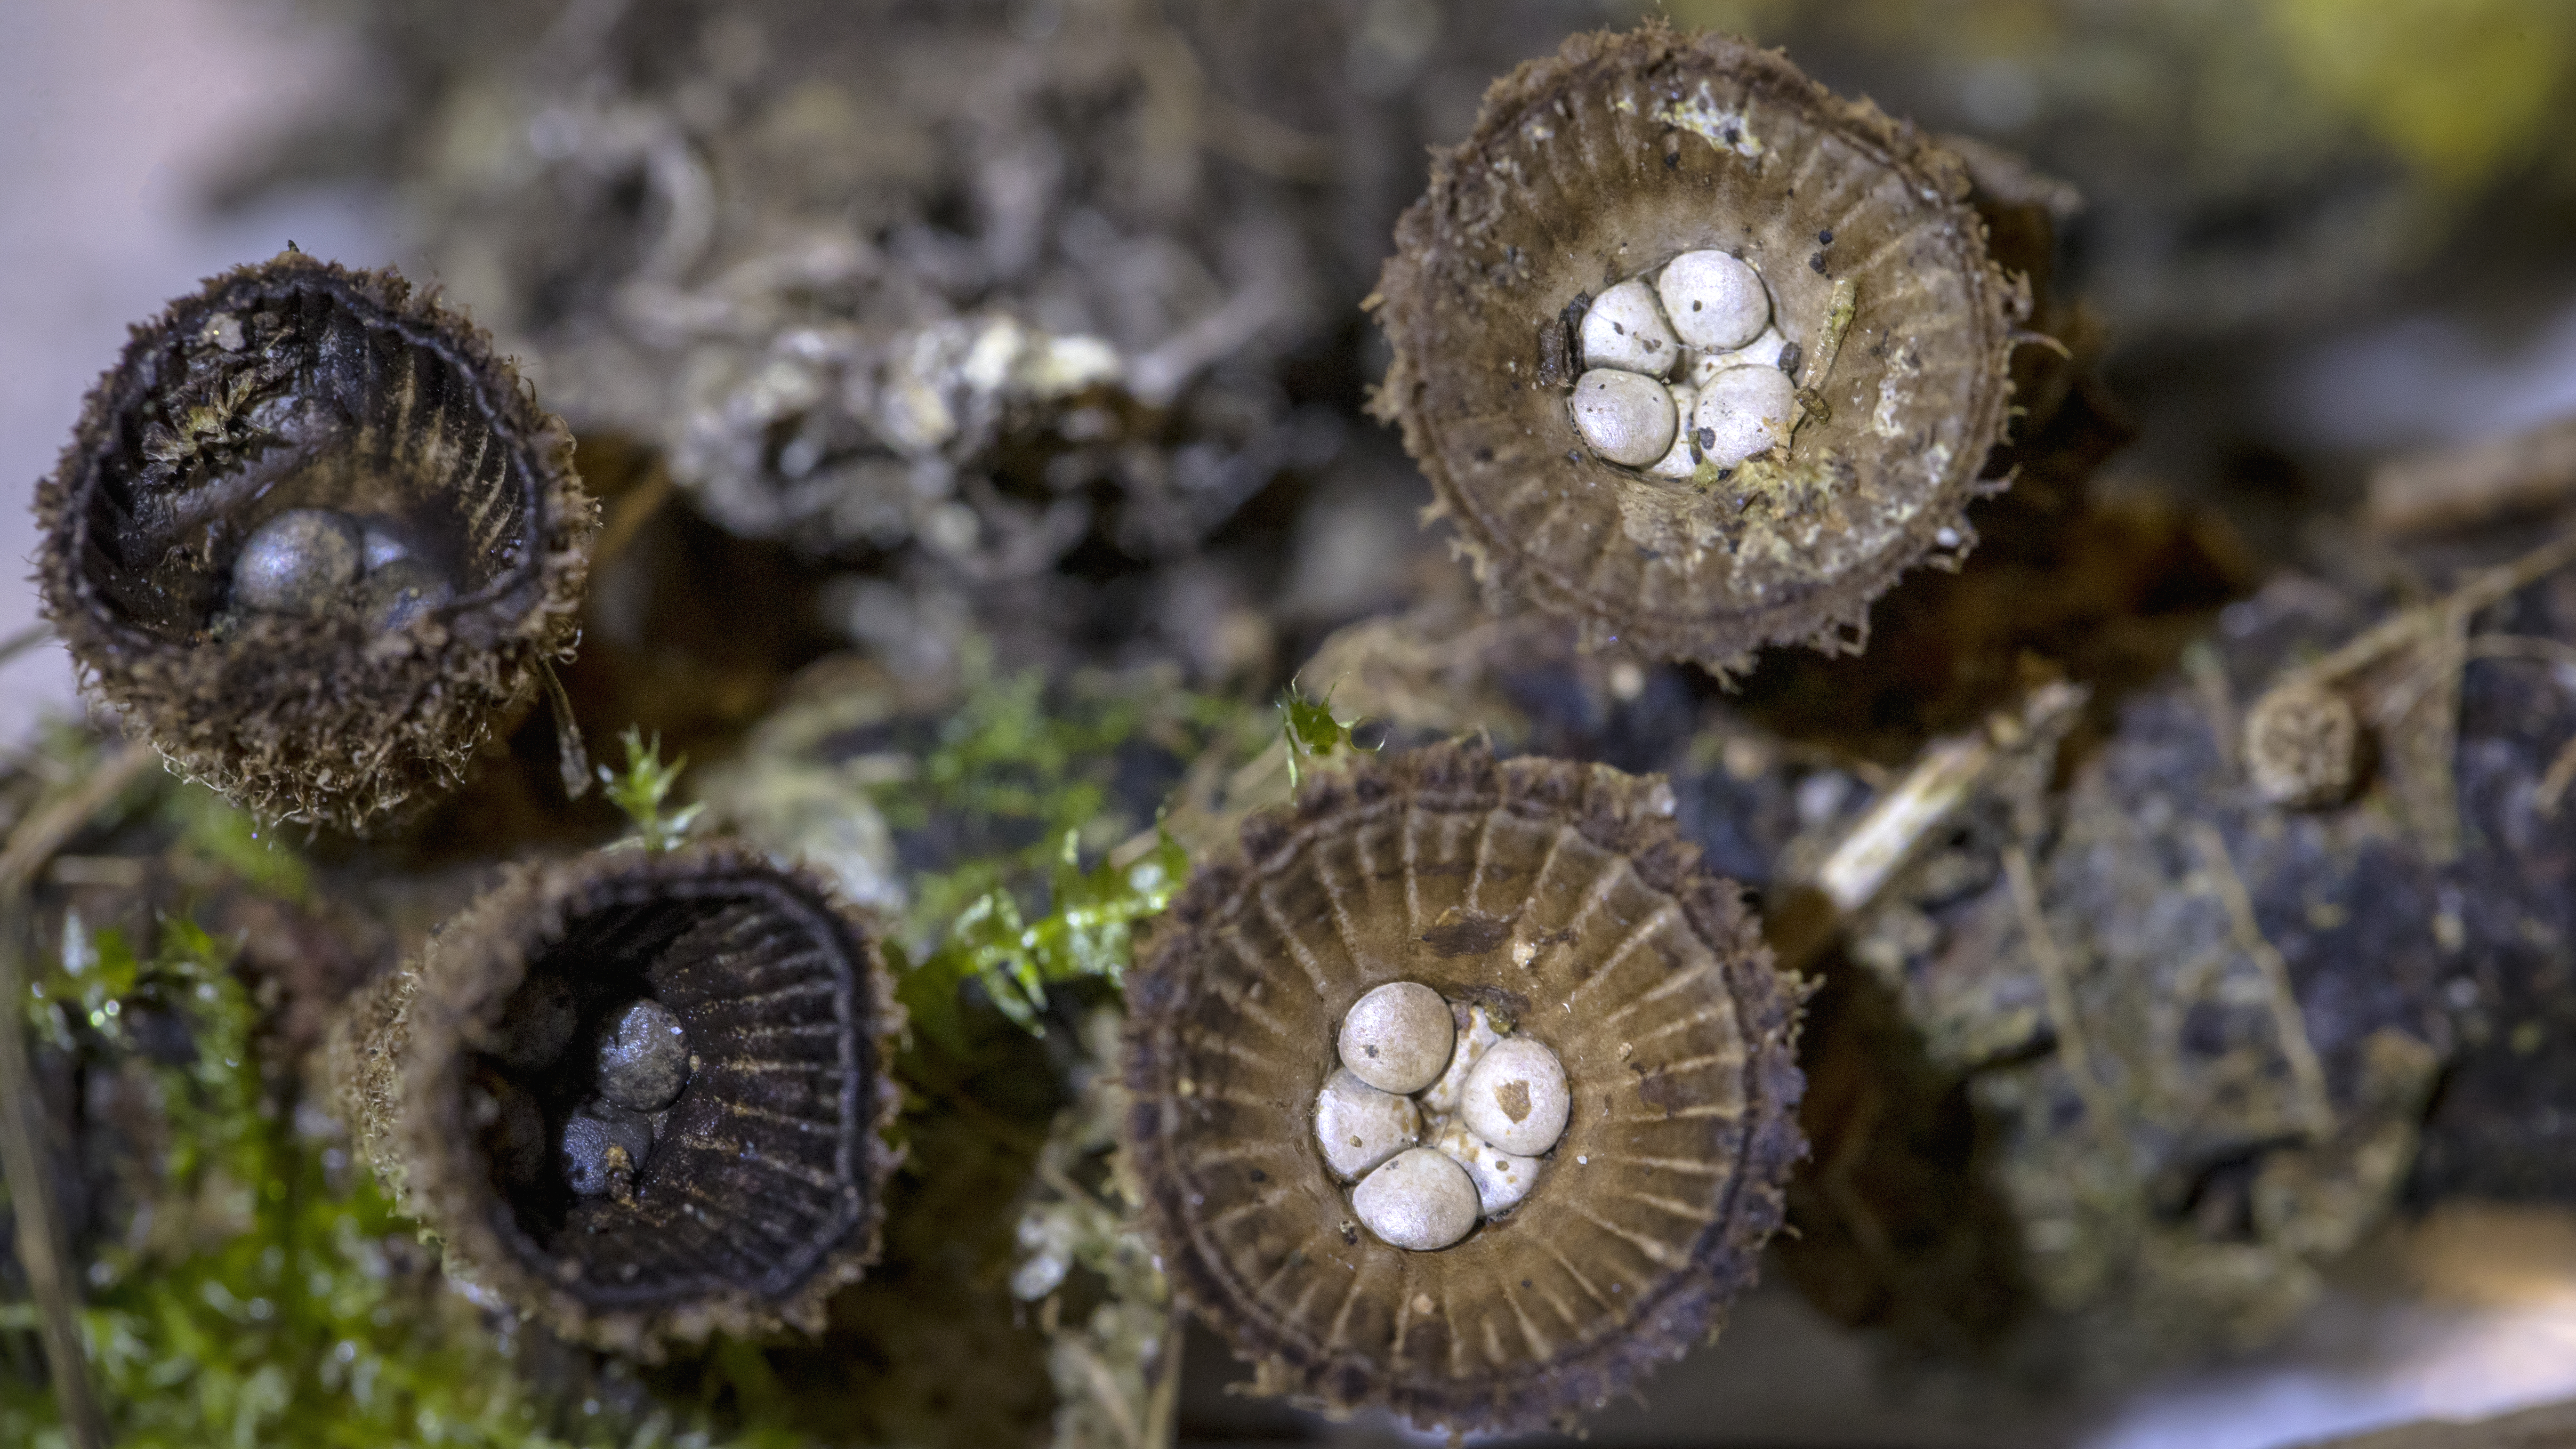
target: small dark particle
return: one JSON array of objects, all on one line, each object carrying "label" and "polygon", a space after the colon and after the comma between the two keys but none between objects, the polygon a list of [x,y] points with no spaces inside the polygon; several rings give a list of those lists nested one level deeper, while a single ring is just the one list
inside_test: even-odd
[{"label": "small dark particle", "polygon": [[1463,911],[1455,921],[1447,918],[1419,937],[1421,941],[1431,946],[1435,954],[1443,958],[1480,955],[1493,950],[1510,939],[1512,927],[1510,919]]},{"label": "small dark particle", "polygon": [[1725,481],[1730,479],[1734,476],[1735,468],[1729,467],[1720,470],[1717,476],[1719,481]]},{"label": "small dark particle", "polygon": [[1740,130],[1736,127],[1731,125],[1722,129],[1721,135],[1726,144],[1733,147],[1740,141]]},{"label": "small dark particle", "polygon": [[1834,239],[1834,234],[1831,229],[1822,229],[1817,234],[1817,240],[1820,245],[1830,245]]},{"label": "small dark particle", "polygon": [[1576,450],[1569,450],[1566,455],[1568,461],[1578,463],[1582,461],[1581,453]]},{"label": "small dark particle", "polygon": [[1803,350],[1800,344],[1789,341],[1782,349],[1778,362],[1781,371],[1794,377],[1798,372],[1803,361]]},{"label": "small dark particle", "polygon": [[1576,368],[1575,347],[1572,339],[1570,323],[1562,319],[1552,319],[1538,328],[1537,380],[1543,386],[1552,388],[1568,385]]},{"label": "small dark particle", "polygon": [[1627,335],[1623,325],[1619,324],[1614,321],[1612,324],[1614,332],[1623,337]]},{"label": "small dark particle", "polygon": [[[1592,301],[1589,292],[1579,292],[1562,310],[1552,336],[1549,329],[1542,328],[1542,380],[1557,385],[1580,370],[1580,327]],[[1563,372],[1556,378],[1548,378],[1549,364],[1560,366]]]},{"label": "small dark particle", "polygon": [[1252,1181],[1258,1183],[1267,1181],[1267,1174],[1263,1170],[1256,1168],[1250,1170],[1250,1177]]},{"label": "small dark particle", "polygon": [[1531,1279],[1523,1279],[1520,1286],[1525,1289],[1530,1289],[1533,1285]]},{"label": "small dark particle", "polygon": [[1811,269],[1820,275],[1825,274],[1826,268],[1823,252],[1812,253],[1808,263]]},{"label": "small dark particle", "polygon": [[1697,442],[1703,450],[1713,448],[1715,438],[1713,428],[1703,427],[1697,431]]},{"label": "small dark particle", "polygon": [[1494,451],[1490,448],[1477,448],[1475,455],[1478,462],[1491,463],[1494,459]]},{"label": "small dark particle", "polygon": [[1665,167],[1669,170],[1678,170],[1679,158],[1679,150],[1668,147],[1663,153],[1662,160]]}]

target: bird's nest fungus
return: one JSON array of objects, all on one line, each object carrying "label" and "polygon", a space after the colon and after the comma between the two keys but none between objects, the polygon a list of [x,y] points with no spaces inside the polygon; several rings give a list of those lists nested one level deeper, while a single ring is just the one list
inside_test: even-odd
[{"label": "bird's nest fungus", "polygon": [[1794,1120],[1796,983],[1776,972],[1736,886],[1709,873],[1671,825],[1668,789],[1606,768],[1443,745],[1312,783],[1293,808],[1254,817],[1236,859],[1200,870],[1130,975],[1127,1142],[1152,1232],[1180,1295],[1259,1367],[1261,1387],[1341,1407],[1376,1404],[1458,1431],[1531,1427],[1588,1409],[1706,1336],[1780,1220],[1783,1183],[1804,1146]]},{"label": "bird's nest fungus", "polygon": [[572,468],[572,439],[477,328],[388,271],[352,271],[293,252],[221,275],[134,331],[119,364],[98,382],[56,472],[38,489],[45,608],[98,695],[180,767],[258,813],[357,830],[460,780],[472,751],[536,696],[545,664],[573,645],[594,511]]},{"label": "bird's nest fungus", "polygon": [[1592,639],[1728,671],[1769,643],[1859,648],[1870,601],[1926,556],[1955,561],[1974,540],[1963,514],[2007,419],[2009,357],[2028,289],[1990,264],[1964,163],[1868,104],[1841,101],[1770,50],[1652,25],[1625,35],[1580,35],[1493,85],[1470,138],[1435,158],[1429,192],[1404,215],[1375,300],[1395,354],[1376,406],[1396,421],[1494,594],[1580,621]]}]

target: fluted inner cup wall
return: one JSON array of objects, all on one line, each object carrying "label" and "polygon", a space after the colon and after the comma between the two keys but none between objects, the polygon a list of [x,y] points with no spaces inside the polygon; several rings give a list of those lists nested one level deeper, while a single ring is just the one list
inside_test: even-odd
[{"label": "fluted inner cup wall", "polygon": [[[496,1104],[475,1106],[515,1246],[560,1275],[575,1264],[592,1300],[609,1307],[651,1303],[727,1285],[750,1285],[775,1294],[791,1290],[843,1236],[856,1206],[843,1189],[864,1149],[862,1098],[871,1067],[835,1005],[851,985],[834,967],[834,920],[793,893],[747,878],[702,892],[599,904],[542,951],[473,1057],[470,1088]],[[685,1087],[669,1106],[647,1116],[602,1099],[598,1044],[628,1006],[655,1002],[676,1018],[691,1048]],[[595,1147],[567,1129],[585,1118],[646,1133],[623,1175],[587,1156]],[[532,1151],[524,1133],[541,1122],[543,1149]],[[561,1044],[523,1038],[530,1026]]]},{"label": "fluted inner cup wall", "polygon": [[514,723],[576,643],[597,509],[578,483],[571,435],[472,321],[387,270],[353,271],[294,251],[219,275],[133,331],[119,363],[92,388],[70,444],[36,494],[45,613],[84,672],[84,687],[182,770],[256,814],[364,834],[461,783],[485,742]]},{"label": "fluted inner cup wall", "polygon": [[1589,639],[1735,671],[1769,643],[1852,650],[1864,639],[1869,602],[1930,552],[1955,558],[1974,538],[1962,515],[2008,416],[2008,357],[2028,293],[1989,263],[1964,164],[1866,103],[1834,98],[1773,51],[1652,23],[1626,34],[1580,35],[1493,85],[1466,141],[1434,156],[1429,190],[1403,217],[1375,299],[1394,356],[1374,406],[1403,432],[1496,604],[1535,607],[1577,620]]},{"label": "fluted inner cup wall", "polygon": [[829,1294],[858,1277],[876,1253],[897,1091],[884,1071],[901,1018],[879,965],[871,920],[846,908],[818,878],[726,846],[612,852],[520,867],[430,938],[418,958],[363,991],[331,1032],[328,1070],[363,1149],[402,1207],[442,1242],[446,1271],[572,1338],[617,1351],[657,1355],[666,1343],[791,1326],[819,1332]]},{"label": "fluted inner cup wall", "polygon": [[[538,498],[528,459],[494,427],[505,400],[486,395],[491,383],[449,350],[439,331],[353,301],[315,269],[181,305],[160,352],[123,379],[109,455],[99,463],[84,513],[84,571],[97,594],[131,627],[179,643],[239,621],[235,570],[246,543],[273,519],[294,510],[329,510],[369,534],[368,576],[403,558],[435,579],[449,598],[471,601],[507,584],[531,564],[527,525]],[[346,591],[347,614],[363,618],[370,600],[363,577]]]},{"label": "fluted inner cup wall", "polygon": [[[1671,826],[1668,790],[1606,769],[1439,746],[1310,787],[1292,813],[1258,817],[1244,829],[1242,861],[1202,868],[1130,976],[1126,1078],[1135,1102],[1124,1134],[1156,1241],[1180,1294],[1261,1368],[1260,1387],[1345,1406],[1376,1402],[1458,1431],[1530,1428],[1593,1406],[1705,1334],[1717,1309],[1748,1279],[1796,1153],[1793,994],[1773,970],[1736,887],[1708,873]],[[1347,1017],[1389,985],[1428,989],[1451,1007],[1451,1067],[1407,1097],[1372,1089],[1351,1074]],[[1498,1164],[1478,1138],[1477,1072],[1513,1043],[1553,1080],[1486,1083],[1511,1090],[1493,1132],[1530,1124],[1529,1157]],[[1568,1114],[1537,1113],[1551,1091]]]}]

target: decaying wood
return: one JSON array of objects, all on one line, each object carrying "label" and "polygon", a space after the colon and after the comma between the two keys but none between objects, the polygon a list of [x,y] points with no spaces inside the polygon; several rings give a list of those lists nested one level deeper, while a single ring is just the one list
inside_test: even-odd
[{"label": "decaying wood", "polygon": [[2378,532],[2390,535],[2420,534],[2484,524],[2507,515],[2564,505],[2576,491],[2576,417],[2472,447],[2443,449],[2396,458],[2377,467],[2369,480],[2365,519]]}]

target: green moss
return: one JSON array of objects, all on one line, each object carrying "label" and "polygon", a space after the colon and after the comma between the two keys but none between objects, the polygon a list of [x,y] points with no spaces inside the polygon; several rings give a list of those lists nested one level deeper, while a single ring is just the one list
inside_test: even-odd
[{"label": "green moss", "polygon": [[1299,785],[1306,762],[1331,760],[1335,755],[1361,749],[1352,736],[1352,728],[1360,719],[1339,720],[1331,711],[1331,688],[1320,698],[1308,695],[1293,681],[1279,696],[1280,731],[1286,754],[1289,782],[1292,791]]},{"label": "green moss", "polygon": [[661,760],[658,732],[648,743],[636,726],[630,725],[621,737],[627,762],[623,771],[600,765],[597,772],[608,799],[627,815],[636,832],[610,848],[640,848],[650,851],[668,850],[682,843],[705,806],[697,803],[666,815],[665,806],[687,761],[685,754],[666,764]]},{"label": "green moss", "polygon": [[2262,9],[2296,73],[2325,104],[2360,121],[2437,185],[2465,191],[2496,177],[2557,139],[2571,85],[2576,85],[2576,10],[2557,0],[2268,0]]},{"label": "green moss", "polygon": [[1067,830],[1048,880],[1048,910],[1026,920],[1011,887],[1001,884],[982,891],[952,916],[941,940],[924,958],[905,963],[897,990],[916,1029],[961,1052],[965,1043],[955,1020],[956,991],[968,978],[980,981],[993,1003],[1014,1021],[1034,1032],[1043,1032],[1037,1014],[1046,1007],[1046,985],[1088,978],[1118,981],[1130,959],[1134,925],[1162,911],[1188,875],[1188,854],[1166,833],[1157,831],[1154,845],[1140,858],[1123,865],[1109,858],[1087,869],[1081,863],[1078,831]]},{"label": "green moss", "polygon": [[[543,1449],[583,1444],[710,1444],[704,1427],[678,1428],[666,1410],[615,1428],[553,1425],[478,1312],[426,1273],[405,1268],[412,1233],[364,1172],[352,1171],[334,1145],[298,1133],[291,1108],[272,1099],[253,1051],[254,1008],[229,967],[235,949],[181,917],[166,921],[157,952],[142,958],[114,931],[91,934],[68,922],[63,955],[35,984],[28,1007],[40,1034],[59,1049],[80,1052],[91,1072],[150,1083],[166,1125],[167,1151],[140,1184],[149,1212],[131,1231],[113,1232],[86,1269],[85,1341],[117,1443],[127,1449],[299,1446],[451,1445]],[[48,1447],[67,1443],[43,1376],[0,1374],[0,1442]],[[142,1053],[126,1025],[147,1012],[169,1013],[186,1024],[194,1051],[179,1064]],[[33,1304],[0,1304],[0,1338],[26,1338],[36,1324]]]},{"label": "green moss", "polygon": [[978,678],[910,779],[878,786],[871,795],[894,828],[920,830],[937,821],[983,839],[1035,838],[1029,846],[988,850],[916,879],[906,938],[893,949],[900,995],[915,1031],[955,1052],[965,1049],[956,1003],[959,987],[973,979],[1010,1019],[1037,1032],[1049,985],[1091,977],[1116,982],[1128,961],[1134,925],[1162,911],[1188,873],[1188,854],[1163,831],[1116,846],[1131,827],[1115,811],[1110,790],[1120,750],[1141,737],[1185,757],[1240,709],[1148,679],[1084,678],[1052,698],[1042,675]]},{"label": "green moss", "polygon": [[160,806],[164,820],[175,831],[177,850],[203,859],[234,875],[260,893],[301,904],[312,900],[310,870],[299,854],[281,841],[275,829],[263,831],[254,817],[201,784],[172,782]]},{"label": "green moss", "polygon": [[[1051,712],[1041,678],[1028,674],[976,688],[924,760],[919,779],[880,791],[880,807],[896,825],[916,828],[935,818],[1039,823],[1046,832],[1035,847],[974,858],[916,881],[912,936],[898,951],[899,991],[915,1029],[950,1049],[963,1050],[956,1010],[956,990],[973,979],[1000,1010],[1028,1030],[1039,1031],[1048,985],[1084,979],[1118,981],[1130,959],[1134,927],[1162,911],[1188,877],[1190,853],[1164,829],[1129,838],[1087,868],[1083,863],[1084,838],[1117,840],[1125,825],[1109,815],[1108,773],[1118,750],[1139,734],[1157,734],[1167,747],[1190,750],[1243,733],[1247,708],[1176,691],[1091,689]],[[1360,749],[1326,696],[1312,697],[1292,684],[1278,699],[1278,734],[1292,787],[1306,766]],[[1045,901],[1033,915],[1021,905],[1025,894]]]}]

